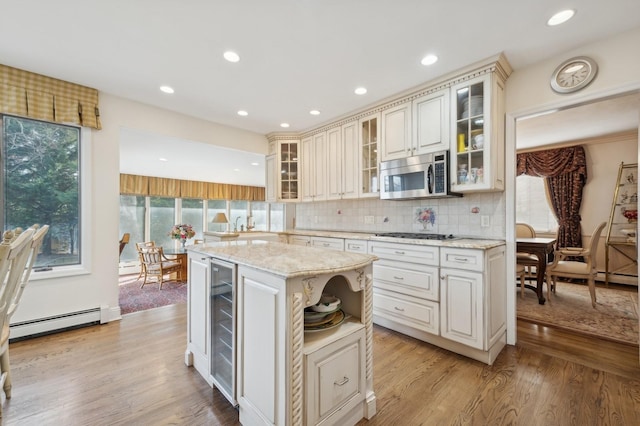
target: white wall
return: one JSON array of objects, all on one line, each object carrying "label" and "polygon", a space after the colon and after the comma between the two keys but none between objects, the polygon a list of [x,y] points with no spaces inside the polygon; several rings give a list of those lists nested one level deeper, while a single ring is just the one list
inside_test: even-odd
[{"label": "white wall", "polygon": [[119,231],[119,135],[122,128],[140,129],[147,132],[166,135],[264,154],[268,151],[267,139],[262,135],[228,127],[101,93],[100,104],[102,130],[92,132],[92,159],[88,170],[92,177],[91,191],[92,197],[91,220],[93,224],[88,241],[82,241],[91,245],[91,272],[85,275],[42,280],[32,279],[25,291],[20,307],[13,318],[12,323],[26,321],[99,307],[107,307],[110,314],[106,321],[121,318],[118,303],[118,251],[116,247],[120,238]]}]

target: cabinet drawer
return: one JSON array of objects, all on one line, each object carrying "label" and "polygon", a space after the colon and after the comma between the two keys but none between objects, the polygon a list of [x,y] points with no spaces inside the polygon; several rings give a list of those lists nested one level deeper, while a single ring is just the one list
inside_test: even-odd
[{"label": "cabinet drawer", "polygon": [[420,271],[403,268],[401,265],[393,266],[383,261],[374,263],[373,269],[374,287],[383,289],[421,298],[435,301],[439,301],[439,268],[428,266],[422,267]]},{"label": "cabinet drawer", "polygon": [[313,425],[326,420],[328,424],[332,423],[329,417],[336,412],[343,413],[348,411],[364,401],[365,393],[365,331],[361,327],[358,331],[346,336],[311,353],[305,357],[307,383],[306,388],[306,424]]},{"label": "cabinet drawer", "polygon": [[361,253],[366,254],[368,249],[367,246],[367,241],[363,240],[351,240],[347,239],[346,241],[345,239],[345,251],[352,252]]},{"label": "cabinet drawer", "polygon": [[373,298],[373,314],[388,319],[415,329],[438,335],[439,333],[439,304],[435,302],[423,300],[417,301],[412,301],[408,298],[389,292],[377,289],[374,289]]},{"label": "cabinet drawer", "polygon": [[289,244],[306,246],[310,245],[312,239],[308,236],[304,236],[290,235],[288,238],[288,242]]},{"label": "cabinet drawer", "polygon": [[311,237],[311,246],[316,247],[325,248],[340,251],[344,251],[344,239],[337,238],[313,237]]},{"label": "cabinet drawer", "polygon": [[402,261],[434,266],[439,266],[439,247],[416,245],[380,242],[369,242],[369,253],[377,256],[381,259],[397,260]]},{"label": "cabinet drawer", "polygon": [[483,263],[484,257],[484,253],[482,250],[474,249],[442,248],[441,247],[440,256],[440,266],[443,268],[449,268],[462,269],[474,271],[483,271],[484,267]]}]

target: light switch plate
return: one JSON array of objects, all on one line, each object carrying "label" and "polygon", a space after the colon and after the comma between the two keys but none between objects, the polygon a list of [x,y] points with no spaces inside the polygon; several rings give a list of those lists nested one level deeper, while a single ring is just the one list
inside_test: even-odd
[{"label": "light switch plate", "polygon": [[374,224],[374,216],[364,216],[364,223],[367,224]]},{"label": "light switch plate", "polygon": [[487,215],[482,215],[481,218],[481,227],[489,227],[490,225],[490,217]]}]

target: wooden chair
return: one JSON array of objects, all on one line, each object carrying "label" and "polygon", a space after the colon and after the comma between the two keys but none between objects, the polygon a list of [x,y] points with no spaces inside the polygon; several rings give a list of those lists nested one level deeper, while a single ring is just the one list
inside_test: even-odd
[{"label": "wooden chair", "polygon": [[142,242],[136,243],[136,249],[138,253],[139,257],[140,267],[140,272],[138,278],[137,276],[137,280],[144,276],[146,277],[146,274],[145,265],[143,262],[142,255],[142,251],[143,249],[147,249],[153,247],[155,247],[155,242],[153,241],[150,241],[146,242]]},{"label": "wooden chair", "polygon": [[22,279],[29,261],[33,236],[35,231],[32,227],[15,237],[16,231],[4,231],[3,240],[0,244],[0,328],[1,332],[0,339],[0,383],[7,398],[11,398],[11,378],[8,351],[9,347],[8,343],[9,337],[9,312],[13,304],[15,295]]},{"label": "wooden chair", "polygon": [[526,275],[525,266],[518,264],[516,266],[516,275],[519,277],[520,281],[520,286],[521,298],[524,298],[524,294],[526,279]]},{"label": "wooden chair", "polygon": [[164,275],[171,273],[177,272],[178,279],[182,280],[182,259],[167,259],[163,253],[162,247],[150,247],[142,250],[141,249],[142,263],[145,269],[145,276],[141,288],[146,284],[149,277],[156,277],[159,284],[159,288],[162,289]]},{"label": "wooden chair", "polygon": [[119,255],[121,255],[126,245],[129,243],[130,239],[130,234],[128,233],[124,233],[121,240],[119,242]]},{"label": "wooden chair", "polygon": [[[532,267],[536,267],[538,263],[538,259],[536,255],[533,255],[529,253],[516,253],[517,257],[517,265],[523,265],[525,268],[526,277],[530,279],[534,277]],[[535,230],[529,225],[525,223],[516,223],[516,238],[535,238],[536,236]]]},{"label": "wooden chair", "polygon": [[[553,290],[556,291],[556,278],[560,277],[586,279],[588,283],[593,308],[596,307],[595,279],[597,275],[596,264],[596,257],[601,233],[606,225],[606,222],[601,222],[593,231],[588,248],[571,247],[559,248],[554,251],[554,262],[547,267],[547,291],[549,299],[551,291],[550,283],[552,283]],[[584,262],[569,260],[564,260],[570,257],[582,257]]]}]

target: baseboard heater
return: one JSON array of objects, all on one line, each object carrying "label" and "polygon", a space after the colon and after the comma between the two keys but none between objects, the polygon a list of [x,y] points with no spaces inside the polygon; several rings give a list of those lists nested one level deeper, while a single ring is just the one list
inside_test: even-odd
[{"label": "baseboard heater", "polygon": [[76,327],[96,324],[100,324],[101,320],[101,308],[90,309],[38,319],[10,324],[10,341],[26,337],[33,337]]}]

